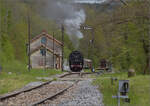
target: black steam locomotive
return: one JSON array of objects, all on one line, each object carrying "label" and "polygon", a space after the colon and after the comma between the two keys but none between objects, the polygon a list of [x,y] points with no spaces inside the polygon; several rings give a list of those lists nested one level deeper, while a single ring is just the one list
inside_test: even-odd
[{"label": "black steam locomotive", "polygon": [[83,69],[84,61],[83,55],[78,51],[73,51],[69,56],[69,66],[71,70],[71,71],[75,72],[79,72]]}]

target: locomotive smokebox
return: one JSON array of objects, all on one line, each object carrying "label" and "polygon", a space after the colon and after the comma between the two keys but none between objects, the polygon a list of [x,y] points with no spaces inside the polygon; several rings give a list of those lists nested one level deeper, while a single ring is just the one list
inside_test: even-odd
[{"label": "locomotive smokebox", "polygon": [[84,63],[84,59],[82,53],[78,51],[73,51],[69,56],[69,66],[71,71],[76,72],[80,72],[83,68]]}]

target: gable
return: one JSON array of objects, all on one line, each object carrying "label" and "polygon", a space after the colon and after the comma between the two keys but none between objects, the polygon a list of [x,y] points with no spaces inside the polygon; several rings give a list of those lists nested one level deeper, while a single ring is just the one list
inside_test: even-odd
[{"label": "gable", "polygon": [[42,33],[32,39],[31,42],[32,43],[39,39],[43,38],[41,37],[46,37],[48,39],[52,41],[54,40],[54,44],[55,43],[61,46],[62,46],[62,42],[59,41],[50,35],[45,32],[42,32]]}]

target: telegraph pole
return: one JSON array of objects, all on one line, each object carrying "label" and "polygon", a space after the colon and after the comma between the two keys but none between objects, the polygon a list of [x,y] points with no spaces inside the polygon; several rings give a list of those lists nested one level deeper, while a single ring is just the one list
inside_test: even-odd
[{"label": "telegraph pole", "polygon": [[[2,1],[0,4],[0,39],[2,34],[1,35],[1,30],[2,26],[1,23],[2,17],[1,19],[2,15],[1,17],[2,12],[1,8],[2,10],[2,3],[1,5]],[[1,43],[0,45],[1,47]]]},{"label": "telegraph pole", "polygon": [[[2,1],[0,4],[0,40],[2,35],[2,29],[1,31],[2,25],[1,23],[2,19],[2,14],[1,16],[2,10],[1,11],[2,7]],[[2,70],[1,67],[2,69],[1,64],[1,56],[0,59],[0,71]],[[1,51],[1,42],[0,44],[0,53]]]},{"label": "telegraph pole", "polygon": [[46,58],[47,48],[46,50],[47,43],[47,39],[45,43],[45,44],[44,57],[45,62],[44,63],[44,69],[46,72],[46,67],[47,61],[46,63]]},{"label": "telegraph pole", "polygon": [[54,53],[55,55],[54,46],[54,31],[53,33],[53,70],[55,68],[54,61]]},{"label": "telegraph pole", "polygon": [[32,70],[31,69],[31,64],[30,55],[31,57],[30,50],[30,43],[31,35],[30,26],[31,28],[30,23],[30,14],[28,9],[28,71]]},{"label": "telegraph pole", "polygon": [[[149,46],[148,50],[149,50],[148,56],[149,60],[148,58],[149,62],[148,60],[149,71],[150,73],[150,7],[148,7],[149,9],[148,13],[149,19],[148,18],[149,23],[148,27],[149,27],[148,33],[149,37]],[[150,1],[148,1],[149,6],[150,5]]]},{"label": "telegraph pole", "polygon": [[[94,57],[94,28],[91,29],[92,35],[92,43],[91,41],[92,47],[92,53],[91,53]],[[94,67],[94,60],[92,56],[92,62],[93,60],[92,65],[92,71]]]},{"label": "telegraph pole", "polygon": [[91,32],[91,34],[92,36],[90,41],[91,45],[92,49],[91,47],[92,51],[91,49],[91,55],[90,53],[91,57],[90,59],[92,60],[91,72],[92,71],[93,71],[94,66],[93,62],[94,60],[92,56],[94,53],[93,51],[94,47],[94,28],[93,28],[90,26],[83,26],[83,30],[90,30]]},{"label": "telegraph pole", "polygon": [[62,37],[62,56],[61,67],[63,73],[64,70],[64,65],[63,67],[64,61],[64,26],[63,23],[61,27]]}]

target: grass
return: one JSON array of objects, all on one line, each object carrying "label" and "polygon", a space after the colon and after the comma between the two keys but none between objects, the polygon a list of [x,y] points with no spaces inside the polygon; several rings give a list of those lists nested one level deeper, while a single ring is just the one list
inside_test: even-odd
[{"label": "grass", "polygon": [[138,75],[134,77],[130,78],[127,77],[127,73],[116,73],[114,74],[106,74],[98,77],[93,83],[94,85],[98,85],[101,92],[102,92],[103,96],[103,101],[105,105],[106,106],[117,106],[117,99],[112,98],[112,96],[117,94],[118,86],[118,81],[115,82],[114,85],[111,85],[111,81],[110,78],[112,77],[116,77],[119,79],[117,80],[122,80],[126,79],[129,80],[129,84],[130,88],[129,94],[128,94],[130,99],[130,103],[125,103],[122,99],[121,102],[121,106],[150,106],[150,76],[148,75],[142,76],[144,75]]},{"label": "grass", "polygon": [[[7,92],[13,91],[20,88],[29,83],[35,81],[39,81],[41,80],[37,80],[36,77],[49,77],[56,74],[60,74],[63,73],[59,70],[47,70],[45,71],[41,69],[33,69],[29,72],[25,66],[21,64],[17,63],[19,64],[16,65],[13,62],[11,65],[9,64],[6,66],[5,66],[3,70],[0,74],[0,94],[9,93]],[[11,74],[8,73],[12,72],[11,73]],[[15,66],[14,68],[14,64]]]}]

